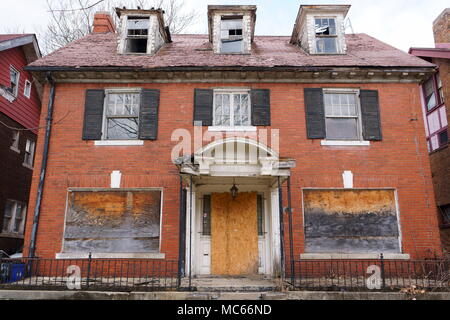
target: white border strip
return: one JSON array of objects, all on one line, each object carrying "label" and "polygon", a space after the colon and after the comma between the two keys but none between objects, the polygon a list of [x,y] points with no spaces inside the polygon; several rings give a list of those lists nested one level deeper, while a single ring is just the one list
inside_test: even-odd
[{"label": "white border strip", "polygon": [[[305,254],[301,254],[300,257],[301,260],[326,260],[333,259],[331,260],[338,259],[371,259],[375,260],[380,259],[380,254],[350,254],[328,253],[309,253]],[[384,253],[383,256],[385,260],[409,260],[411,255],[407,254]]]},{"label": "white border strip", "polygon": [[[92,258],[95,259],[165,259],[165,253],[92,253]],[[89,259],[89,253],[56,253],[56,259]]]}]

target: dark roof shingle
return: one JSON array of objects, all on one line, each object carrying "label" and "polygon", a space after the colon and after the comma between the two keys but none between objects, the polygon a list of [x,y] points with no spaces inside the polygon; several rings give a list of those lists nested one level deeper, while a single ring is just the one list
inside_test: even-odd
[{"label": "dark roof shingle", "polygon": [[286,67],[434,67],[430,63],[388,45],[365,34],[356,34],[346,35],[348,50],[347,55],[308,55],[300,48],[289,43],[290,37],[282,36],[256,36],[253,44],[252,53],[248,55],[229,55],[213,54],[207,35],[173,35],[173,42],[165,45],[154,56],[140,55],[122,55],[117,53],[117,34],[106,33],[104,34],[91,34],[32,63],[30,67],[124,67],[149,69],[156,68],[179,67],[240,67],[261,68]]}]

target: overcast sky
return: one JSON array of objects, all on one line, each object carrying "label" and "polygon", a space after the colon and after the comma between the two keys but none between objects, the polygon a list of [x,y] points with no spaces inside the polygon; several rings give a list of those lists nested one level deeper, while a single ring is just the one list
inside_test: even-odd
[{"label": "overcast sky", "polygon": [[[187,7],[198,9],[200,16],[198,22],[186,31],[196,33],[207,33],[206,13],[208,4],[253,4],[258,5],[256,34],[261,35],[290,35],[297,15],[300,4],[352,4],[348,17],[355,33],[366,33],[389,44],[406,51],[411,47],[434,47],[434,41],[432,31],[432,24],[434,20],[449,4],[449,0],[309,0],[305,1],[301,0],[185,0]],[[0,3],[9,2],[0,12],[0,31],[11,30],[22,30],[29,33],[34,33],[45,27],[48,16],[45,0],[0,0]],[[350,27],[346,32],[351,32]],[[93,4],[98,0],[92,0]]]}]

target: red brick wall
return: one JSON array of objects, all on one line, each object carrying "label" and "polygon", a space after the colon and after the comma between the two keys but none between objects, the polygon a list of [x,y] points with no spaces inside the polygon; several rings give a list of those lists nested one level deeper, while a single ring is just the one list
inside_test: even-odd
[{"label": "red brick wall", "polygon": [[[379,90],[384,141],[373,142],[370,147],[322,147],[319,140],[307,140],[306,135],[303,89],[305,84],[235,84],[236,86],[271,89],[272,129],[280,129],[280,155],[296,159],[297,167],[292,170],[292,198],[294,214],[294,239],[296,256],[303,251],[302,188],[343,188],[342,171],[351,170],[355,176],[355,188],[397,188],[403,239],[403,250],[415,257],[422,257],[429,251],[441,252],[437,217],[424,131],[418,84],[384,84],[338,85],[342,87],[354,87]],[[120,87],[120,84],[59,84],[56,91],[54,120],[58,122],[69,110],[71,115],[54,126],[50,146],[49,165],[45,187],[37,243],[37,256],[53,258],[55,253],[60,252],[63,235],[67,187],[109,187],[111,170],[122,171],[122,187],[164,187],[162,239],[162,251],[168,259],[176,259],[178,250],[179,181],[177,167],[171,163],[171,150],[176,143],[171,141],[171,135],[174,129],[185,128],[193,132],[193,101],[195,88],[213,88],[230,84],[148,84],[142,87],[161,89],[158,141],[145,141],[145,146],[127,147],[95,147],[93,141],[81,141],[83,123],[84,93],[86,89]],[[34,208],[39,172],[35,170],[29,209]],[[40,168],[44,139],[40,139],[37,148],[36,168]],[[29,216],[26,240],[28,246],[32,220]],[[331,84],[318,85],[305,85],[309,87],[337,87]],[[47,86],[43,105],[46,109],[48,90]],[[46,110],[42,111],[41,126],[45,121]],[[44,128],[39,133],[44,135]]]}]

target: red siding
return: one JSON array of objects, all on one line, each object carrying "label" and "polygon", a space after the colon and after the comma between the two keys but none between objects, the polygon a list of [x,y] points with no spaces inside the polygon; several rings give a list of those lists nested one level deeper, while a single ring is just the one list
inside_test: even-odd
[{"label": "red siding", "polygon": [[[35,128],[39,126],[40,104],[39,97],[31,74],[23,69],[27,64],[23,49],[19,47],[0,52],[0,84],[7,86],[10,86],[10,65],[14,66],[20,73],[20,81],[19,85],[18,98],[11,103],[0,95],[0,111],[9,117],[27,128]],[[33,83],[30,99],[24,96],[24,88],[26,79]],[[37,134],[37,130],[32,131]]]}]

